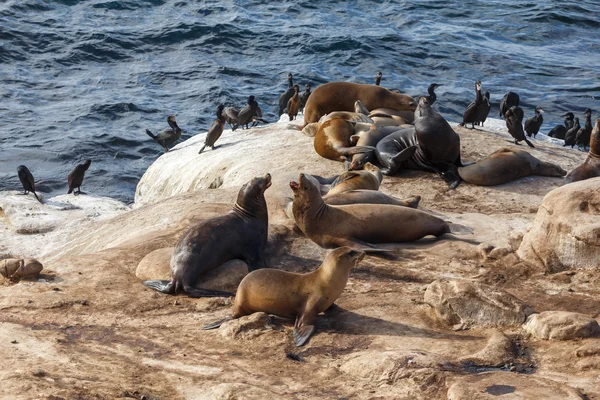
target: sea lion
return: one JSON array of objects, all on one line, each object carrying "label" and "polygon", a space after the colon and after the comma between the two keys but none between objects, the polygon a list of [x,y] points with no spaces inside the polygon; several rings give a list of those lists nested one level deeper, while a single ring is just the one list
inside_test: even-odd
[{"label": "sea lion", "polygon": [[463,122],[459,125],[466,127],[467,122],[472,124],[472,129],[474,129],[475,123],[478,122],[478,115],[482,112],[484,104],[484,98],[481,93],[481,81],[477,80],[475,83],[476,93],[476,97],[474,101],[469,104],[465,111],[463,115]]},{"label": "sea lion", "polygon": [[21,181],[24,191],[24,195],[28,195],[28,192],[32,192],[38,201],[43,204],[42,200],[37,196],[35,189],[35,182],[34,178],[32,174],[26,166],[22,165],[17,168],[19,180]]},{"label": "sea lion", "polygon": [[567,173],[560,166],[547,162],[538,159],[526,151],[507,148],[502,148],[489,155],[489,156],[471,165],[464,167],[459,167],[458,172],[461,178],[469,183],[482,186],[492,186],[499,185],[532,175],[556,177],[562,177]]},{"label": "sea lion", "polygon": [[373,121],[374,125],[379,127],[392,126],[398,126],[407,125],[408,121],[404,118],[396,115],[386,114],[370,114],[369,116]]},{"label": "sea lion", "polygon": [[367,204],[385,204],[401,206],[413,208],[418,208],[422,196],[412,196],[405,199],[398,199],[392,196],[387,195],[377,190],[358,189],[360,190],[350,190],[345,192],[334,194],[328,194],[323,196],[324,202],[329,205]]},{"label": "sea lion", "polygon": [[258,177],[245,184],[239,191],[236,203],[231,211],[224,215],[202,221],[190,227],[178,241],[171,258],[171,281],[155,280],[144,281],[143,284],[155,290],[168,294],[176,294],[182,291],[190,297],[230,296],[228,292],[195,288],[202,273],[216,268],[228,261],[234,259],[241,259],[247,263],[249,271],[266,267],[263,252],[267,241],[268,219],[267,207],[264,195],[265,190],[271,186],[271,177],[269,173],[263,177]]},{"label": "sea lion", "polygon": [[[400,126],[379,127],[374,125],[373,124],[369,130],[361,133],[356,140],[355,146],[376,146],[379,141],[396,131],[404,128]],[[367,162],[373,161],[376,159],[375,152],[366,152],[364,153],[358,153],[353,155],[349,168],[351,170],[361,170]],[[351,137],[351,142],[354,141],[355,136]]]},{"label": "sea lion", "polygon": [[354,171],[347,171],[343,173],[331,184],[331,188],[328,193],[328,195],[332,195],[345,192],[351,190],[365,189],[372,190],[378,190],[383,178],[383,176],[379,168],[368,161],[364,166],[364,170]]},{"label": "sea lion", "polygon": [[257,312],[263,312],[281,317],[295,320],[293,335],[295,346],[303,346],[313,334],[317,315],[329,309],[341,294],[345,287],[351,270],[364,258],[365,253],[346,247],[340,247],[328,253],[320,267],[314,271],[306,274],[300,274],[274,269],[268,269],[251,272],[243,279],[238,288],[233,306],[233,315],[229,318],[204,326],[204,330],[217,328],[227,321]]},{"label": "sea lion", "polygon": [[512,107],[515,106],[515,107],[519,106],[520,100],[520,98],[518,94],[508,91],[504,96],[500,103],[499,108],[499,116],[504,117],[506,116],[506,112]]},{"label": "sea lion", "polygon": [[569,183],[592,178],[600,176],[600,119],[597,119],[591,134],[590,143],[590,149],[587,158],[581,165],[577,167],[566,176],[565,182]]},{"label": "sea lion", "polygon": [[300,172],[298,182],[291,181],[290,186],[294,195],[292,210],[296,224],[306,236],[321,247],[330,248],[348,246],[358,250],[370,252],[384,251],[375,247],[372,243],[392,243],[414,241],[428,235],[440,236],[451,232],[448,224],[443,220],[416,209],[391,205],[358,204],[337,206],[330,206],[325,203],[317,187]]},{"label": "sea lion", "polygon": [[517,106],[513,106],[505,113],[506,125],[510,135],[514,138],[514,143],[518,145],[520,141],[525,141],[528,146],[532,148],[536,148],[525,136],[522,122],[524,117],[523,109]]},{"label": "sea lion", "polygon": [[412,123],[414,119],[414,111],[403,111],[395,110],[388,108],[378,108],[370,111],[369,116],[376,116],[380,115],[395,116],[400,117],[407,121],[407,123]]},{"label": "sea lion", "polygon": [[72,170],[68,176],[68,185],[69,187],[68,194],[72,193],[74,189],[78,188],[77,189],[76,195],[81,194],[86,194],[80,191],[80,186],[82,185],[85,174],[91,164],[91,160],[87,159],[84,163],[78,165]]},{"label": "sea lion", "polygon": [[355,133],[354,126],[352,123],[341,118],[335,118],[326,121],[320,124],[314,140],[314,147],[316,152],[322,157],[337,161],[345,161],[353,155],[358,153],[371,152],[376,148],[363,146],[359,147],[351,147],[350,138]]},{"label": "sea lion", "polygon": [[380,86],[345,82],[333,82],[318,86],[310,97],[306,104],[305,111],[305,125],[309,123],[316,122],[324,115],[333,111],[353,111],[355,101],[359,99],[368,110],[384,107],[402,111],[414,111],[416,107],[414,100],[409,96],[393,92]]},{"label": "sea lion", "polygon": [[16,281],[20,279],[34,279],[38,277],[43,268],[42,264],[35,259],[26,258],[22,259],[8,258],[6,259],[0,260],[0,275],[12,281]]},{"label": "sea lion", "polygon": [[360,100],[357,100],[354,105],[354,112],[357,113],[369,116],[369,110],[365,107],[364,106]]},{"label": "sea lion", "polygon": [[526,132],[528,137],[532,136],[535,138],[543,122],[543,116],[544,110],[540,107],[536,107],[534,116],[529,118],[525,121],[524,128],[525,132]]},{"label": "sea lion", "polygon": [[279,101],[279,114],[277,115],[281,116],[284,112],[286,108],[290,98],[293,96],[295,91],[293,83],[293,76],[290,72],[288,75],[288,87],[286,91],[280,96]]},{"label": "sea lion", "polygon": [[300,104],[299,95],[299,87],[298,85],[294,85],[294,93],[287,103],[287,111],[290,121],[294,119],[296,119],[298,112]]},{"label": "sea lion", "polygon": [[170,127],[162,131],[157,135],[154,135],[150,130],[146,129],[146,133],[150,137],[164,148],[165,152],[168,152],[170,147],[178,140],[181,138],[182,131],[177,124],[176,119],[176,115],[169,115],[167,118],[167,122]]},{"label": "sea lion", "polygon": [[217,108],[216,116],[217,116],[212,125],[209,129],[203,146],[200,150],[198,154],[202,153],[206,146],[211,147],[214,151],[216,142],[220,137],[224,129],[225,117],[222,113],[224,108],[224,104],[219,104]]}]

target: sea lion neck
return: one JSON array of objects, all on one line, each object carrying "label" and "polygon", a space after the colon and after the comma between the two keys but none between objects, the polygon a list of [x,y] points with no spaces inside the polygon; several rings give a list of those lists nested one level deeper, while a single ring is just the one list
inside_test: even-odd
[{"label": "sea lion neck", "polygon": [[236,202],[232,210],[235,214],[244,220],[256,219],[267,220],[268,218],[267,207],[263,192],[256,196],[246,193],[242,189],[239,194]]}]

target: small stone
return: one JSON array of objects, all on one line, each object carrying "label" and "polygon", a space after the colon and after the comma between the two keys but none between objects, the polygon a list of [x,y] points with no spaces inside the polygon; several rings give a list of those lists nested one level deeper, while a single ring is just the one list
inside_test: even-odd
[{"label": "small stone", "polygon": [[85,300],[81,300],[80,304],[83,306],[87,306],[88,305],[88,301],[84,299]]},{"label": "small stone", "polygon": [[61,291],[61,289],[57,287],[53,288],[52,290],[57,292],[60,291]]},{"label": "small stone", "polygon": [[559,311],[546,311],[539,314],[534,314],[529,317],[524,325],[524,329],[535,337],[540,339],[565,340],[580,338],[595,337],[600,335],[600,326],[597,321],[590,317],[579,313]]},{"label": "small stone", "polygon": [[18,344],[18,341],[17,340],[13,340],[12,342],[11,340],[11,344]]}]

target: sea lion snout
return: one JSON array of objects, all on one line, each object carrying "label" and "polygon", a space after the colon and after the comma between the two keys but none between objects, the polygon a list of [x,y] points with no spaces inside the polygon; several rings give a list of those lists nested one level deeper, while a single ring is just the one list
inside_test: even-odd
[{"label": "sea lion snout", "polygon": [[265,185],[264,189],[266,190],[267,189],[272,185],[272,178],[270,173],[267,173],[264,177]]}]

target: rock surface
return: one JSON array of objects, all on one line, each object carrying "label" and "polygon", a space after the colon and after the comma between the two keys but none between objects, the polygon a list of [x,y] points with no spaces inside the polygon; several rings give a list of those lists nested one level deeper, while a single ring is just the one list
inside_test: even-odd
[{"label": "rock surface", "polygon": [[471,363],[480,366],[498,367],[506,364],[512,361],[516,355],[516,347],[510,338],[509,338],[502,332],[496,329],[492,331],[492,332],[484,348],[474,354],[461,359],[462,362]]},{"label": "rock surface", "polygon": [[582,314],[570,312],[556,311],[546,311],[539,314],[532,314],[524,325],[524,329],[535,337],[540,339],[563,340],[600,336],[600,326],[597,321],[590,317]]},{"label": "rock surface", "polygon": [[437,316],[442,320],[456,329],[462,329],[474,327],[512,326],[522,324],[533,311],[529,306],[508,293],[480,283],[467,280],[451,279],[434,280],[427,288],[424,301],[433,307]]},{"label": "rock surface", "polygon": [[600,269],[600,195],[600,177],[587,180],[572,183],[552,191],[546,195],[539,209],[531,230],[526,234],[521,245],[518,250],[518,255],[526,261],[544,268],[551,273],[564,270],[588,268]]}]

